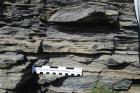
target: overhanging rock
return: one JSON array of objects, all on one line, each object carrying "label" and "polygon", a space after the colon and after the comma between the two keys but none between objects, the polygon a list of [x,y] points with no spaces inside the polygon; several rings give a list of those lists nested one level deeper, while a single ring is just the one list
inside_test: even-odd
[{"label": "overhanging rock", "polygon": [[85,3],[75,7],[65,7],[61,8],[56,12],[54,13],[52,10],[51,12],[49,11],[43,19],[44,19],[49,22],[55,22],[64,23],[68,22],[66,23],[72,22],[83,23],[87,23],[91,22],[97,24],[111,24],[118,23],[118,9],[114,6],[97,2],[88,2],[86,3]]}]

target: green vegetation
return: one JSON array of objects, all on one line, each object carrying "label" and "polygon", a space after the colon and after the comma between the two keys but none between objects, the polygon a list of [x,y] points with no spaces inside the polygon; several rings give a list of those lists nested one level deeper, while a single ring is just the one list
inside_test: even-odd
[{"label": "green vegetation", "polygon": [[95,89],[94,87],[91,91],[91,93],[121,93],[118,91],[114,91],[102,85],[97,85]]}]

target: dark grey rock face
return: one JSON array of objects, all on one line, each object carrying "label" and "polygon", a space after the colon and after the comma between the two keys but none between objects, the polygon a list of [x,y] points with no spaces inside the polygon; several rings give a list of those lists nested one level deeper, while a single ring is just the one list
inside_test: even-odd
[{"label": "dark grey rock face", "polygon": [[[62,6],[66,5],[64,6],[68,5],[71,5],[84,2],[84,0],[48,0],[48,4],[58,4]],[[87,1],[88,1],[89,0],[87,0]]]},{"label": "dark grey rock face", "polygon": [[[0,89],[4,89],[0,91],[0,92],[5,93],[6,93],[7,90],[13,90],[17,88],[15,87],[19,87],[20,84],[21,86],[33,76],[31,75],[27,76],[26,80],[25,78],[24,80],[23,77],[24,73],[25,75],[24,70],[25,72],[30,63],[28,62],[27,61],[24,55],[16,53],[8,52],[6,53],[4,53],[0,54],[0,60],[1,58],[0,67],[0,79],[1,83],[0,85]],[[26,71],[29,73],[30,71],[31,70]]]},{"label": "dark grey rock face", "polygon": [[[46,0],[2,0],[0,6],[0,93],[61,93],[70,93],[74,92],[79,93],[88,93],[93,88],[94,88],[100,84],[111,89],[117,90],[121,90],[130,91],[130,93],[137,93],[137,90],[128,90],[134,87],[130,87],[137,81],[138,83],[140,79],[139,46],[139,37],[138,26],[135,15],[133,0]],[[69,77],[58,75],[41,75],[33,74],[31,70],[33,65],[40,66],[45,65],[54,66],[75,67],[79,67],[83,69],[83,75],[80,77]]]},{"label": "dark grey rock face", "polygon": [[25,62],[25,57],[23,55],[14,53],[7,53],[5,54],[1,54],[0,57],[1,60],[0,64],[0,68],[2,68],[14,66],[17,64],[23,64],[24,60]]},{"label": "dark grey rock face", "polygon": [[94,2],[88,2],[83,4],[82,4],[75,7],[70,7],[62,8],[55,13],[50,16],[47,20],[49,22],[66,22],[64,23],[70,22],[85,23],[92,23],[96,24],[100,23],[100,25],[104,23],[104,25],[107,24],[112,24],[116,23],[117,25],[118,21],[118,12],[117,7],[116,7],[106,4]]},{"label": "dark grey rock face", "polygon": [[63,92],[67,91],[68,92],[81,92],[87,89],[89,89],[95,87],[97,83],[99,77],[94,75],[95,76],[90,76],[76,77],[70,77],[64,81],[64,83],[59,87],[54,87],[57,85],[55,83],[50,86],[49,89],[52,90],[56,90],[58,92]]},{"label": "dark grey rock face", "polygon": [[119,82],[114,86],[114,90],[115,88],[116,90],[119,89],[122,90],[120,89],[126,90],[124,89],[128,90],[128,89],[131,85],[132,81],[127,80],[123,80]]}]

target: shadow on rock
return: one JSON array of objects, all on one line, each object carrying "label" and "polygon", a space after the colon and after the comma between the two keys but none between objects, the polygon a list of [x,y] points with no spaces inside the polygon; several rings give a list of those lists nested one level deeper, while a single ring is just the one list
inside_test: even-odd
[{"label": "shadow on rock", "polygon": [[33,64],[35,63],[30,63],[30,64],[26,69],[23,76],[22,77],[22,78],[18,84],[17,85],[15,89],[15,93],[38,93],[39,88],[38,83],[38,79],[39,79],[37,75],[32,73],[32,69],[31,69]]}]

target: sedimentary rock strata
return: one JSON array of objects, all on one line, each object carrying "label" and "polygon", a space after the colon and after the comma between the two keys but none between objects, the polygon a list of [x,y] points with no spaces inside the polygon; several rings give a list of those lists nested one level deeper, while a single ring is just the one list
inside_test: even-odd
[{"label": "sedimentary rock strata", "polygon": [[[139,50],[139,34],[138,25],[136,20],[133,1],[131,0],[64,0],[48,0],[47,2],[42,0],[2,0],[0,7],[0,83],[0,93],[43,93],[56,93],[60,92],[65,93],[70,93],[74,92],[79,93],[84,93],[89,92],[91,88],[95,88],[99,83],[107,87],[115,90],[128,91],[132,91],[135,83],[139,84],[140,79],[140,75]],[[58,75],[38,75],[32,73],[32,65],[40,66],[44,65],[55,66],[78,67],[83,68],[83,77],[69,77]]]}]

